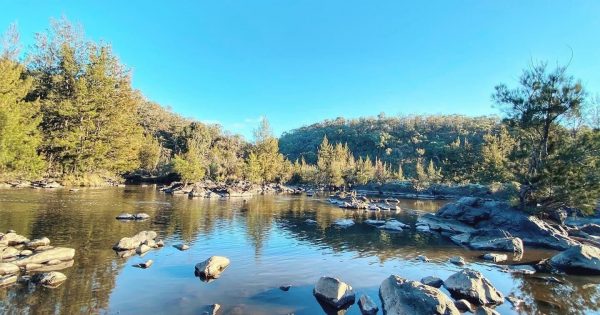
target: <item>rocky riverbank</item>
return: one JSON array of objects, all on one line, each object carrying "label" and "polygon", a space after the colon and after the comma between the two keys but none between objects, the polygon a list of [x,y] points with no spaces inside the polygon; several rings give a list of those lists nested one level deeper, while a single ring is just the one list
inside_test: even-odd
[{"label": "rocky riverbank", "polygon": [[286,186],[282,184],[265,184],[261,185],[255,184],[245,181],[241,181],[229,183],[222,183],[207,180],[199,182],[188,184],[180,182],[174,182],[167,186],[160,187],[159,190],[171,195],[186,195],[192,198],[207,198],[211,199],[226,198],[249,198],[256,195],[281,194],[299,194],[304,192],[305,190],[301,188],[294,188]]},{"label": "rocky riverbank", "polygon": [[56,287],[66,280],[66,276],[58,271],[72,266],[74,261],[75,250],[71,248],[51,246],[50,241],[47,237],[31,240],[11,230],[6,233],[0,233],[0,286],[6,286],[14,284],[20,280],[50,287]]}]

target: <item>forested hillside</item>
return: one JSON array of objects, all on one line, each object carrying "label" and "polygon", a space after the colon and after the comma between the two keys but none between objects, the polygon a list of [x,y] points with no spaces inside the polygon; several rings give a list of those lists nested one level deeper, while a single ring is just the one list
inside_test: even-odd
[{"label": "forested hillside", "polygon": [[405,176],[415,175],[415,163],[420,159],[433,162],[442,172],[448,180],[461,181],[473,178],[476,166],[481,157],[480,153],[486,134],[497,134],[500,129],[500,119],[496,117],[470,117],[454,115],[446,116],[423,116],[389,117],[380,114],[377,118],[363,118],[348,120],[341,118],[330,120],[293,130],[282,135],[280,139],[280,151],[291,160],[304,158],[307,163],[316,163],[319,146],[325,135],[330,143],[345,143],[356,158],[380,159],[395,168],[401,163],[404,167]]}]

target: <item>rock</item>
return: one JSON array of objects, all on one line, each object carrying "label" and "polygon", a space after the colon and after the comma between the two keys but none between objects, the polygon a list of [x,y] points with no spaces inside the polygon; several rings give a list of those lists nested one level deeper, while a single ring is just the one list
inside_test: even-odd
[{"label": "rock", "polygon": [[185,244],[177,244],[173,246],[180,251],[184,251],[189,249],[190,248],[189,245]]},{"label": "rock", "polygon": [[289,289],[293,286],[291,285],[287,284],[289,285],[283,285],[279,287],[280,289],[281,290],[286,292],[290,290]]},{"label": "rock", "polygon": [[52,249],[55,247],[50,245],[46,245],[44,246],[40,246],[35,248],[34,251],[35,252],[37,253],[38,252],[46,251],[50,249]]},{"label": "rock", "polygon": [[480,272],[470,269],[464,269],[452,275],[444,281],[444,287],[456,298],[463,298],[477,305],[493,305],[503,303],[504,298],[503,294],[496,289]]},{"label": "rock", "polygon": [[451,257],[448,261],[453,264],[460,266],[464,266],[466,263],[463,257],[457,256],[453,256],[455,257]]},{"label": "rock", "polygon": [[454,225],[457,221],[471,228],[471,231],[458,231],[455,233],[462,233],[467,232],[471,233],[475,230],[488,230],[500,229],[514,237],[520,238],[525,245],[538,246],[554,249],[565,250],[579,243],[575,240],[570,238],[566,230],[557,228],[546,222],[534,216],[527,215],[525,212],[511,207],[508,203],[494,200],[474,197],[464,197],[455,202],[447,204],[439,210],[435,216],[437,220],[443,222],[446,220]]},{"label": "rock", "polygon": [[519,309],[522,304],[524,304],[524,300],[518,298],[512,295],[508,296],[507,295],[506,300],[509,301],[513,306],[513,308],[518,309]]},{"label": "rock", "polygon": [[23,256],[24,257],[32,255],[34,253],[30,250],[22,250],[19,254],[19,256]]},{"label": "rock", "polygon": [[53,260],[48,262],[44,264],[31,263],[26,265],[25,268],[27,272],[31,271],[42,272],[56,271],[65,269],[74,265],[74,260],[64,261]]},{"label": "rock", "polygon": [[20,254],[20,251],[17,249],[13,247],[3,247],[5,248],[0,248],[0,260],[4,260],[16,257]]},{"label": "rock", "polygon": [[596,236],[600,236],[600,225],[591,223],[593,224],[587,224],[580,227],[579,228],[578,230],[590,235]]},{"label": "rock", "polygon": [[482,256],[482,257],[485,261],[486,260],[494,262],[499,262],[506,261],[508,258],[506,254],[487,253]]},{"label": "rock", "polygon": [[510,267],[509,265],[507,271],[511,273],[525,274],[530,275],[536,273],[536,269],[533,266],[529,265],[511,265]]},{"label": "rock", "polygon": [[135,220],[135,216],[133,214],[127,213],[121,213],[115,218],[118,220]]},{"label": "rock", "polygon": [[17,234],[11,230],[7,233],[1,236],[0,239],[0,245],[11,246],[23,244],[29,242],[29,239],[21,235]]},{"label": "rock", "polygon": [[32,248],[34,249],[41,246],[46,246],[50,245],[50,240],[46,237],[42,237],[44,238],[36,239],[26,243],[26,245],[28,248]]},{"label": "rock", "polygon": [[10,275],[19,273],[20,269],[19,266],[16,265],[12,263],[8,263],[0,262],[0,276]]},{"label": "rock", "polygon": [[310,219],[306,219],[304,222],[307,224],[317,224],[317,221],[315,220]]},{"label": "rock", "polygon": [[31,281],[37,284],[38,284],[51,287],[55,287],[63,283],[67,278],[64,274],[60,273],[61,272],[51,271],[53,272],[39,273],[32,276]]},{"label": "rock", "polygon": [[157,237],[157,233],[153,231],[143,231],[132,237],[125,237],[121,239],[118,243],[113,246],[113,249],[119,251],[135,249],[148,240],[153,240]]},{"label": "rock", "polygon": [[405,228],[407,228],[411,227],[401,222],[395,220],[386,221],[384,225],[379,227],[381,229],[393,231],[401,231]]},{"label": "rock", "polygon": [[569,273],[590,275],[593,274],[597,275],[600,274],[600,249],[596,247],[588,245],[577,245],[552,257],[549,262],[551,266],[559,270]]},{"label": "rock", "polygon": [[500,313],[499,313],[493,309],[483,306],[479,306],[481,307],[478,307],[474,314],[477,315],[500,315]]},{"label": "rock", "polygon": [[358,305],[363,315],[376,315],[379,309],[377,305],[368,295],[361,295],[358,301]]},{"label": "rock", "polygon": [[156,246],[159,248],[164,247],[164,242],[161,238],[161,240],[156,241]]},{"label": "rock", "polygon": [[437,288],[440,288],[443,284],[443,280],[437,277],[429,276],[421,279],[421,283]]},{"label": "rock", "polygon": [[317,299],[336,309],[342,309],[354,303],[355,299],[355,294],[351,286],[336,278],[330,277],[321,277],[315,286],[313,293]]},{"label": "rock", "polygon": [[496,229],[485,229],[483,230],[478,230],[474,232],[457,234],[450,237],[452,241],[460,245],[465,245],[476,250],[487,250],[502,251],[518,253],[523,253],[524,251],[523,243],[521,239],[517,237],[513,237],[508,233],[502,230]]},{"label": "rock", "polygon": [[431,230],[443,232],[454,233],[469,233],[475,231],[474,228],[459,221],[442,218],[432,214],[427,214],[420,216],[417,220],[417,225],[423,226],[427,226]]},{"label": "rock", "polygon": [[135,220],[145,220],[151,218],[149,217],[151,216],[146,213],[138,213],[134,215]]},{"label": "rock", "polygon": [[223,271],[229,266],[230,262],[228,258],[220,256],[213,256],[203,262],[199,263],[195,266],[196,275],[197,275],[206,279],[214,279],[218,278]]},{"label": "rock", "polygon": [[16,275],[7,275],[3,276],[0,276],[0,287],[7,286],[16,283],[18,279],[18,276]]},{"label": "rock", "polygon": [[474,313],[475,308],[473,306],[471,303],[464,299],[461,299],[454,302],[454,303],[457,309],[461,312],[469,312]]},{"label": "rock", "polygon": [[386,224],[386,221],[382,220],[380,220],[368,219],[363,222],[370,225],[378,226]]},{"label": "rock", "polygon": [[426,256],[422,255],[418,255],[415,259],[419,260],[423,262],[428,262],[430,261]]},{"label": "rock", "polygon": [[139,255],[143,255],[144,254],[152,249],[150,246],[143,244],[136,249],[136,253]]},{"label": "rock", "polygon": [[137,266],[140,268],[146,269],[150,267],[153,263],[153,260],[148,260],[148,261],[141,263],[140,262]]},{"label": "rock", "polygon": [[146,240],[145,243],[145,245],[151,248],[157,248],[159,247],[157,243],[155,242],[157,241],[151,240]]},{"label": "rock", "polygon": [[25,265],[25,269],[27,272],[34,271],[43,267],[44,266],[43,264],[35,263],[29,263]]},{"label": "rock", "polygon": [[218,304],[215,304],[208,306],[208,310],[204,311],[203,314],[206,315],[216,315],[220,309],[222,307]]},{"label": "rock", "polygon": [[351,219],[339,219],[335,221],[334,220],[334,225],[339,227],[346,228],[354,225],[356,223]]},{"label": "rock", "polygon": [[429,226],[430,225],[417,225],[416,228],[417,231],[422,232],[431,232],[431,230]]},{"label": "rock", "polygon": [[392,275],[382,282],[379,293],[383,306],[383,314],[390,315],[419,314],[435,314],[456,315],[460,314],[451,299],[442,292],[434,287],[428,286],[416,281],[412,281],[404,279],[398,276]]},{"label": "rock", "polygon": [[57,259],[53,259],[53,260],[48,261],[44,264],[49,265],[57,265],[63,263],[63,261]]},{"label": "rock", "polygon": [[32,263],[43,264],[47,262],[52,260],[56,260],[65,261],[72,260],[75,254],[75,250],[71,248],[57,247],[45,251],[37,252],[30,256],[20,259],[16,260],[14,263],[19,266],[24,266],[27,264]]}]

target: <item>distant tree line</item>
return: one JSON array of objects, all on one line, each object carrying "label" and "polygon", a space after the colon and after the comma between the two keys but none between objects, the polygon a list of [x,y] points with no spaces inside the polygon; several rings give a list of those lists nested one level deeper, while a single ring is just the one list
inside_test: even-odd
[{"label": "distant tree line", "polygon": [[595,207],[600,193],[600,100],[588,96],[581,83],[566,73],[566,67],[548,68],[545,63],[533,65],[524,70],[516,87],[496,86],[492,99],[502,109],[503,117],[472,117],[453,115],[387,117],[383,114],[373,118],[329,120],[287,132],[278,139],[272,135],[267,119],[263,119],[255,132],[253,143],[224,131],[220,126],[206,124],[179,116],[168,109],[148,100],[131,85],[131,73],[112,52],[110,45],[87,40],[80,29],[65,20],[52,21],[49,30],[36,35],[35,45],[21,55],[18,32],[12,26],[3,38],[0,59],[0,180],[20,179],[59,178],[71,185],[93,185],[128,174],[156,177],[175,173],[188,183],[206,179],[221,181],[247,180],[255,183],[288,182],[340,187],[359,184],[396,182],[409,183],[419,192],[434,183],[513,183],[518,190],[514,201],[524,209],[550,209],[573,206],[590,212]]}]

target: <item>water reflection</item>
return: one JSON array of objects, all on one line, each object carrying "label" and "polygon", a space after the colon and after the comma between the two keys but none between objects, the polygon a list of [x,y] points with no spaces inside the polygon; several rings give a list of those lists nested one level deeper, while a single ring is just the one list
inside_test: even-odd
[{"label": "water reflection", "polygon": [[[76,248],[75,264],[64,271],[69,279],[57,289],[51,289],[20,284],[0,290],[0,313],[76,314],[81,313],[171,313],[176,314],[199,313],[214,303],[222,304],[223,314],[316,314],[324,312],[312,295],[312,288],[319,277],[325,275],[339,276],[348,282],[360,293],[367,293],[376,299],[379,283],[392,273],[414,280],[431,275],[445,278],[459,269],[445,262],[450,256],[461,255],[471,262],[470,266],[484,273],[505,295],[513,294],[528,301],[519,314],[561,314],[565,313],[586,314],[600,311],[599,277],[564,277],[564,284],[547,283],[527,276],[504,273],[496,266],[481,263],[477,256],[482,253],[459,248],[440,235],[419,233],[413,230],[396,233],[382,231],[361,222],[367,219],[385,219],[393,217],[413,226],[417,216],[411,210],[436,211],[443,203],[439,201],[402,201],[401,207],[406,210],[398,214],[382,213],[361,214],[332,207],[321,199],[292,196],[262,197],[247,200],[209,200],[165,195],[149,186],[105,189],[83,189],[79,191],[0,190],[0,230],[13,229],[30,238],[48,236],[54,245]],[[156,230],[165,241],[165,248],[151,251],[143,258],[136,256],[125,259],[117,257],[110,247],[119,239],[149,229]],[[193,274],[195,264],[213,255],[221,255],[231,258],[231,264],[218,280],[207,283],[199,281]],[[147,212],[152,218],[142,222],[121,222],[114,219],[121,212]],[[338,218],[353,218],[358,224],[345,229],[332,227],[332,223]],[[523,261],[535,260],[552,254],[542,250],[527,250]],[[133,268],[132,265],[151,259],[155,262],[150,269]],[[186,251],[179,251],[171,246],[184,242],[192,247]],[[506,303],[497,309],[502,313],[517,313]],[[432,262],[423,263],[414,259],[418,255],[427,255]],[[360,314],[355,304],[345,314]],[[282,284],[293,284],[287,292],[278,289]],[[306,224],[306,219],[316,220],[317,224]]]}]

